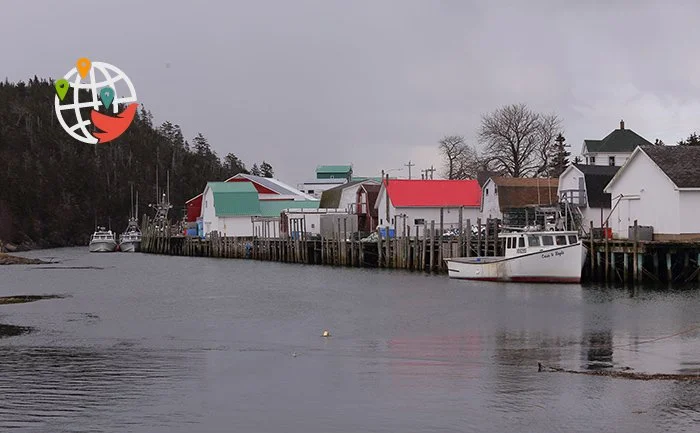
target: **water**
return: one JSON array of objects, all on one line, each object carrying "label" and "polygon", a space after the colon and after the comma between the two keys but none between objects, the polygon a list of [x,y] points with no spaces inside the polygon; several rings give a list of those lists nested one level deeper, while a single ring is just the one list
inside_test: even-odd
[{"label": "water", "polygon": [[[0,342],[0,432],[15,428],[25,431],[118,432],[519,432],[700,432],[700,382],[645,381],[537,371],[537,362],[579,371],[613,365],[651,373],[700,373],[700,321],[700,289],[624,290],[574,286],[480,284],[396,271],[339,269],[236,260],[169,257],[138,254],[91,254],[84,248],[29,252],[24,255],[35,257],[55,256],[60,265],[0,267],[0,296],[58,294],[66,298],[0,306],[0,324],[31,328],[32,332],[9,332]],[[319,337],[324,329],[331,331],[331,339]]]}]

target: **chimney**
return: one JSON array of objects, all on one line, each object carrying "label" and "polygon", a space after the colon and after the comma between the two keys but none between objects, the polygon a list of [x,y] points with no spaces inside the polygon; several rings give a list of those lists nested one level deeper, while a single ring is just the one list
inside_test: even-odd
[{"label": "chimney", "polygon": [[620,129],[622,130],[626,129],[624,127],[624,120],[621,120],[620,123]]}]

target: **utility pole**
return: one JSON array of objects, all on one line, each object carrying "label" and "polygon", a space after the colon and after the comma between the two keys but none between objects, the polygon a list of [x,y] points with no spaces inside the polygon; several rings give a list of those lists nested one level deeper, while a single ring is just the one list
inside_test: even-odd
[{"label": "utility pole", "polygon": [[408,167],[408,173],[409,181],[411,178],[411,167],[416,165],[414,164],[409,160],[408,164],[405,164],[403,165]]},{"label": "utility pole", "polygon": [[431,181],[433,178],[433,173],[436,169],[431,165],[431,168],[423,170],[422,171],[424,174],[425,172],[425,179],[428,179],[428,173],[430,173],[430,176],[429,174]]}]

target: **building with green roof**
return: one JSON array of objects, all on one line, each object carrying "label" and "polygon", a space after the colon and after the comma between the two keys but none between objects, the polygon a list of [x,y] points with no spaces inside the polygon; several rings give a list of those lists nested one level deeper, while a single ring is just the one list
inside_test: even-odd
[{"label": "building with green roof", "polygon": [[601,140],[585,140],[582,149],[582,153],[583,159],[587,165],[623,166],[637,146],[650,145],[653,144],[633,131],[625,128],[624,121],[620,121],[620,128],[613,131]]},{"label": "building with green roof", "polygon": [[348,180],[348,181],[352,179],[352,165],[321,165],[316,168],[316,179],[344,179]]},{"label": "building with green roof", "polygon": [[202,214],[203,228],[205,236],[214,231],[224,236],[253,236],[253,227],[251,217],[261,215],[260,203],[257,190],[251,182],[208,182],[203,193]]}]

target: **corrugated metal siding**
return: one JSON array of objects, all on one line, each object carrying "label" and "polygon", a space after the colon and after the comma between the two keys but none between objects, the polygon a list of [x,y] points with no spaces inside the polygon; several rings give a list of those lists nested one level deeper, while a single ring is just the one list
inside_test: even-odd
[{"label": "corrugated metal siding", "polygon": [[319,209],[319,201],[305,201],[283,200],[276,201],[261,201],[260,203],[261,215],[265,217],[279,217],[282,211],[286,209],[296,209],[300,208],[307,209]]},{"label": "corrugated metal siding", "polygon": [[261,212],[258,197],[258,193],[254,186],[249,182],[212,182],[207,185],[212,191],[214,199],[214,205],[217,216],[231,216],[260,215]]}]

